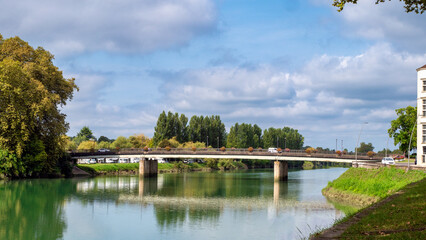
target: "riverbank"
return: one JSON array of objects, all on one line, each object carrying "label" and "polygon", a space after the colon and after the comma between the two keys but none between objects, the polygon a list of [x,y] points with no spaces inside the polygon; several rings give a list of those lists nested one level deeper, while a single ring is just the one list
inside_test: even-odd
[{"label": "riverbank", "polygon": [[426,200],[426,191],[424,190],[426,186],[426,173],[422,171],[405,171],[400,169],[390,168],[369,169],[357,168],[351,168],[335,180],[329,183],[327,187],[323,189],[323,194],[335,204],[340,204],[344,205],[350,203],[364,207],[374,203],[374,204],[355,213],[351,213],[342,220],[340,220],[332,227],[321,232],[312,235],[310,239],[354,239],[375,238],[384,235],[389,236],[393,239],[407,239],[409,238],[418,239],[426,233]]},{"label": "riverbank", "polygon": [[348,169],[347,171],[338,178],[328,184],[327,187],[322,190],[323,195],[333,202],[346,203],[357,206],[364,207],[376,202],[383,198],[392,194],[409,184],[420,180],[426,177],[425,172],[413,170],[407,172],[401,169],[391,168],[386,168],[382,167],[377,169],[353,168]]},{"label": "riverbank", "polygon": [[318,234],[311,236],[311,239],[375,239],[379,237],[385,237],[388,239],[423,239],[426,234],[426,177],[421,180],[408,185],[401,190],[369,207],[364,209],[353,215],[348,217],[336,224],[332,227]]}]

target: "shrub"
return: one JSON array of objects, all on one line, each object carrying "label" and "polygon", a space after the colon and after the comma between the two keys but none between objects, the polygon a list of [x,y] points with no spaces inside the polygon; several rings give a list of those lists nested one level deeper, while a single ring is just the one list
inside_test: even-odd
[{"label": "shrub", "polygon": [[222,152],[226,151],[226,149],[223,145],[220,149]]},{"label": "shrub", "polygon": [[253,147],[249,147],[248,150],[249,152],[253,152]]},{"label": "shrub", "polygon": [[373,157],[376,153],[372,151],[368,151],[367,154],[369,157]]},{"label": "shrub", "polygon": [[342,152],[339,150],[338,151],[337,149],[336,154],[340,156],[342,155]]},{"label": "shrub", "polygon": [[170,151],[171,150],[170,146],[166,146],[165,149],[166,151]]},{"label": "shrub", "polygon": [[195,152],[197,148],[194,146],[191,148],[193,152]]},{"label": "shrub", "polygon": [[148,151],[149,150],[148,146],[146,146],[142,149],[145,151]]},{"label": "shrub", "polygon": [[290,152],[290,149],[289,148],[285,148],[285,152]]},{"label": "shrub", "polygon": [[316,151],[316,149],[312,147],[310,147],[305,150],[307,154],[308,153],[309,154],[317,152]]},{"label": "shrub", "polygon": [[280,153],[283,151],[281,150],[283,149],[279,148],[276,150]]}]

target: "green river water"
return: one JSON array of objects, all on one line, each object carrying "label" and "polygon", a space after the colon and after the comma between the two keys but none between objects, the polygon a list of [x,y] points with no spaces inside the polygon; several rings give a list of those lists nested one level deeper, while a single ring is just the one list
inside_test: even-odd
[{"label": "green river water", "polygon": [[321,189],[344,172],[345,168],[322,169],[290,171],[288,181],[274,182],[272,169],[228,172],[201,172],[161,174],[156,178],[143,179],[136,176],[120,176],[74,179],[49,179],[23,180],[0,183],[0,239],[20,240],[39,239],[47,240],[54,239],[171,239],[175,240],[202,239],[300,239],[308,236],[313,231],[330,226],[335,220],[345,216],[322,196]]}]

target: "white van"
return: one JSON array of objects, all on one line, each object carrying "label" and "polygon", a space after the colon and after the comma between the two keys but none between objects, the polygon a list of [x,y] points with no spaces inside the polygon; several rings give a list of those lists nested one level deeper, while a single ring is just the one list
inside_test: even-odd
[{"label": "white van", "polygon": [[277,148],[268,148],[268,152],[271,153],[278,153],[278,152]]},{"label": "white van", "polygon": [[384,157],[381,162],[381,163],[387,165],[385,164],[389,164],[394,165],[395,163],[394,159],[391,157]]}]

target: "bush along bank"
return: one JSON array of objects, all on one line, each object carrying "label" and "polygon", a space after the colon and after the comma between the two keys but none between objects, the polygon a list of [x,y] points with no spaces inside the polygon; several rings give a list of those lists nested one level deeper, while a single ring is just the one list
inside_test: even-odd
[{"label": "bush along bank", "polygon": [[401,189],[410,183],[418,181],[426,177],[426,173],[414,170],[406,172],[402,169],[390,168],[368,169],[360,168],[350,168],[338,178],[333,181],[328,183],[327,187],[322,190],[323,195],[333,202],[346,203],[349,205],[355,205],[360,207],[364,207],[390,195]]}]

